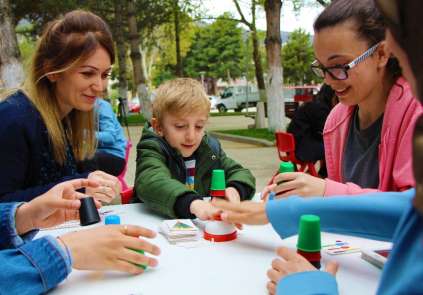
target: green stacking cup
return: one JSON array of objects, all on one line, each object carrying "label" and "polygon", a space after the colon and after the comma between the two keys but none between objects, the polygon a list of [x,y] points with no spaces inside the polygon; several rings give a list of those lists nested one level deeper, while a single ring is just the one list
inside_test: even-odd
[{"label": "green stacking cup", "polygon": [[218,169],[216,169],[212,171],[211,188],[211,190],[216,191],[223,191],[226,189],[225,176],[224,170]]},{"label": "green stacking cup", "polygon": [[319,216],[313,215],[302,215],[300,219],[298,240],[297,243],[297,249],[306,252],[317,252],[321,250],[321,237],[320,224],[320,220]]},{"label": "green stacking cup", "polygon": [[295,172],[295,168],[292,162],[286,162],[282,161],[279,166],[279,173],[291,172]]},{"label": "green stacking cup", "polygon": [[[139,253],[140,254],[145,255],[144,251],[143,250],[139,250],[130,248],[132,250]],[[147,265],[139,264],[134,264],[137,266],[144,269],[145,270],[147,269]]]}]

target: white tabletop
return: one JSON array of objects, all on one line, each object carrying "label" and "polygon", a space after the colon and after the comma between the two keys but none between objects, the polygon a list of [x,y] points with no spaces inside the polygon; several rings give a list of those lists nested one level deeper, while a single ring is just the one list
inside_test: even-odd
[{"label": "white tabletop", "polygon": [[[162,253],[159,257],[159,265],[155,268],[148,268],[144,274],[136,276],[115,272],[94,272],[73,270],[69,277],[50,294],[132,294],[136,295],[165,294],[202,294],[206,295],[227,294],[267,294],[266,287],[267,280],[266,273],[275,254],[275,247],[283,245],[295,249],[296,237],[281,240],[270,225],[265,226],[246,226],[235,241],[222,243],[212,243],[205,241],[193,248],[187,248],[169,244],[163,236],[159,235],[152,241],[161,248]],[[333,260],[340,262],[340,268],[337,277],[340,294],[374,294],[381,274],[380,270],[361,259],[359,253],[354,253],[334,256],[328,255],[322,251],[323,258],[322,262]],[[132,204],[103,207],[102,211],[111,209],[121,217],[122,224],[135,224],[157,230],[162,220],[150,212],[141,204]],[[323,233],[322,237],[323,243],[340,239],[358,247],[384,246],[388,243],[359,238]],[[41,231],[38,236],[49,234],[55,236],[65,232],[83,229],[79,227],[49,231]]]}]

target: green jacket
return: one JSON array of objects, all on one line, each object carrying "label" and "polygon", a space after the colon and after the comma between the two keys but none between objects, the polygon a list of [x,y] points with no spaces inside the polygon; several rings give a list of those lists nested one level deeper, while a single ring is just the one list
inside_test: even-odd
[{"label": "green jacket", "polygon": [[[182,155],[176,150],[171,147],[163,138],[158,136],[145,125],[143,132],[142,137],[137,146],[137,151],[135,183],[135,192],[137,197],[153,210],[170,217],[175,218],[174,206],[177,198],[188,193],[193,193],[202,196],[209,196],[209,190],[211,179],[211,173],[213,169],[223,169],[225,172],[227,187],[233,182],[246,186],[251,193],[245,199],[250,199],[254,196],[255,188],[255,179],[251,172],[227,156],[220,147],[220,143],[215,139],[207,135],[204,136],[200,145],[195,153],[196,163],[194,191],[190,190],[185,186],[186,174],[185,164]],[[217,148],[212,148],[208,142],[212,140],[217,142],[220,152],[218,155],[213,152]]]}]

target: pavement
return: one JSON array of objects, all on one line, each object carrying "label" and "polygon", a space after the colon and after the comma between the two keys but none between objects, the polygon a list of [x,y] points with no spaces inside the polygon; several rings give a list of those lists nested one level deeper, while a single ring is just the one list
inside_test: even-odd
[{"label": "pavement", "polygon": [[[227,155],[251,171],[256,178],[256,190],[260,191],[264,188],[271,177],[278,168],[279,162],[277,154],[276,147],[264,147],[259,145],[247,143],[242,143],[225,139],[224,140],[220,139],[221,144],[223,149]],[[240,129],[247,128],[250,124],[254,123],[253,119],[242,116],[222,116],[220,117],[210,117],[207,128],[209,131],[229,129]],[[141,136],[142,130],[142,126],[131,126],[129,129],[131,139],[133,146],[130,152],[127,172],[125,177],[128,184],[133,185],[134,183],[136,163],[136,146]],[[127,131],[125,127],[125,135]]]}]

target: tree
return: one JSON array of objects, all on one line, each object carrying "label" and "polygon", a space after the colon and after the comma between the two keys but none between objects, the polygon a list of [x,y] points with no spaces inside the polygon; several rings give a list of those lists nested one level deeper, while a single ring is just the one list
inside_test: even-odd
[{"label": "tree", "polygon": [[17,42],[16,33],[14,27],[13,14],[10,5],[9,0],[0,0],[0,75],[0,80],[5,88],[13,88],[18,86],[24,80],[24,74],[20,59],[20,54]]},{"label": "tree", "polygon": [[231,20],[227,20],[230,16],[227,12],[214,22],[199,29],[195,36],[190,50],[184,60],[185,70],[188,76],[199,78],[202,74],[206,77],[210,77],[215,81],[220,78],[227,81],[241,76],[243,70],[242,67],[243,51],[242,32],[237,22]]},{"label": "tree", "polygon": [[301,29],[299,29],[292,32],[287,43],[282,49],[282,63],[284,71],[284,80],[286,83],[299,85],[304,83],[309,84],[313,79],[313,75],[311,71],[310,66],[314,59],[313,48],[310,39],[310,35]]},{"label": "tree", "polygon": [[283,72],[281,64],[281,50],[280,17],[282,2],[281,0],[266,0],[264,4],[265,6],[267,28],[266,41],[265,40],[268,65],[268,86],[267,90],[268,106],[268,112],[269,130],[274,131],[282,130],[284,127],[285,110],[284,109],[283,90],[282,86]]},{"label": "tree", "polygon": [[257,84],[259,90],[260,96],[260,101],[257,105],[257,109],[255,121],[255,128],[264,128],[265,124],[265,120],[264,103],[267,99],[266,98],[266,91],[264,79],[263,74],[263,69],[261,61],[261,56],[259,48],[258,37],[256,26],[256,8],[259,1],[255,0],[251,0],[251,14],[252,18],[251,22],[247,21],[243,13],[239,4],[239,0],[233,0],[233,1],[240,16],[241,17],[240,22],[247,26],[251,32],[251,38],[253,46],[253,57],[255,68],[255,73]]}]

